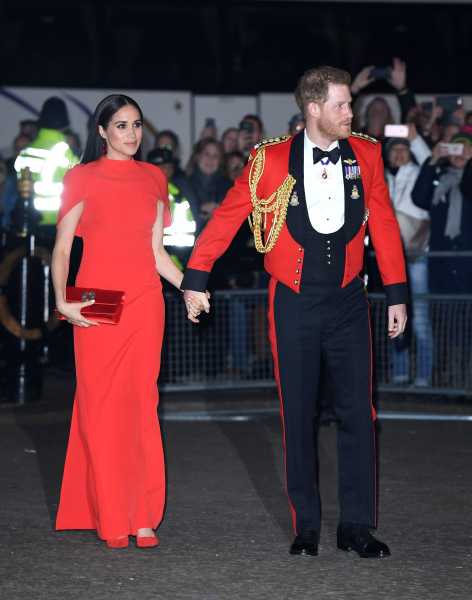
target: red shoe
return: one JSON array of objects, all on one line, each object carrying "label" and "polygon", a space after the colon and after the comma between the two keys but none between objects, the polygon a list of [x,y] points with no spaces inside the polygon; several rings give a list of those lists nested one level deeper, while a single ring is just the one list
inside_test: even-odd
[{"label": "red shoe", "polygon": [[150,548],[158,546],[160,542],[157,536],[136,536],[136,546],[139,548]]},{"label": "red shoe", "polygon": [[128,535],[123,537],[111,539],[106,540],[107,547],[111,549],[127,548],[129,543]]}]

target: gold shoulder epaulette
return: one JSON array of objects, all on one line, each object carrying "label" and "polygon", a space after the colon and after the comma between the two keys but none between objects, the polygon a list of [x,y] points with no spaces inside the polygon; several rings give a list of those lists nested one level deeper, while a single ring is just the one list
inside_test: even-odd
[{"label": "gold shoulder epaulette", "polygon": [[253,147],[257,150],[263,146],[278,144],[287,140],[292,136],[289,135],[281,135],[283,136],[279,136],[271,138],[264,139]]},{"label": "gold shoulder epaulette", "polygon": [[378,140],[366,134],[357,132],[351,132],[351,135],[355,137],[369,141],[372,143],[377,144],[378,142]]}]

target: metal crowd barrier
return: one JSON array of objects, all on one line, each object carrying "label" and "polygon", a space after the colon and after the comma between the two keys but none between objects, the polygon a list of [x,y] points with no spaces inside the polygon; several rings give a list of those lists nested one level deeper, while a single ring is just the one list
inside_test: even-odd
[{"label": "metal crowd barrier", "polygon": [[[197,326],[187,321],[181,296],[167,294],[166,333],[160,382],[161,390],[178,391],[275,387],[271,355],[267,334],[267,292],[262,290],[214,291],[212,298],[212,313]],[[472,295],[443,295],[433,294],[417,295],[413,299],[409,330],[402,339],[394,342],[387,337],[386,305],[384,294],[370,294],[374,364],[374,384],[378,390],[451,395],[472,395]]]}]

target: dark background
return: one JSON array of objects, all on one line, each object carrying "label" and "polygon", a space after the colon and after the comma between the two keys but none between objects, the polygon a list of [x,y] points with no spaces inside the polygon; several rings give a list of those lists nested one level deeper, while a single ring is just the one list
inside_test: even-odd
[{"label": "dark background", "polygon": [[345,68],[354,74],[366,64],[389,65],[394,55],[407,61],[409,85],[417,92],[447,92],[472,93],[472,79],[469,75],[472,53],[472,4],[339,3],[335,2],[188,1],[122,0],[62,2],[43,2],[32,5],[10,1],[0,2],[0,44],[2,63],[0,85],[100,87],[162,89],[184,89],[199,93],[254,93],[262,91],[292,91],[298,75],[310,66],[326,63]]}]

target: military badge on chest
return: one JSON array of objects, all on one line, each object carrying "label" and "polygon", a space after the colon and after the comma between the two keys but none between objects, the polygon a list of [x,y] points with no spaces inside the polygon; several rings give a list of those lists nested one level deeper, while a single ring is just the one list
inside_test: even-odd
[{"label": "military badge on chest", "polygon": [[298,207],[299,205],[299,201],[298,196],[296,190],[294,190],[292,194],[289,202],[290,206],[294,207]]},{"label": "military badge on chest", "polygon": [[[360,168],[355,159],[348,158],[343,160],[344,165],[344,176],[347,182],[354,182],[360,180],[361,176]],[[353,183],[351,189],[350,198],[357,201],[360,197],[360,193],[358,185],[355,183]]]}]

